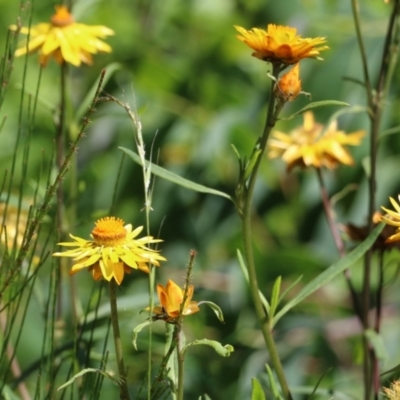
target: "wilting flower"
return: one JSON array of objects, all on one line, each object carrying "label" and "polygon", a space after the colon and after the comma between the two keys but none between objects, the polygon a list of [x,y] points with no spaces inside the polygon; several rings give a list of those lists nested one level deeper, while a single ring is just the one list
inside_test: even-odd
[{"label": "wilting flower", "polygon": [[297,63],[291,70],[286,73],[280,78],[278,80],[276,84],[274,89],[275,95],[279,98],[284,101],[293,101],[297,97],[301,90],[301,81],[299,78],[299,63]]},{"label": "wilting flower", "polygon": [[119,286],[122,282],[125,273],[130,273],[132,269],[139,269],[145,272],[149,272],[149,263],[159,267],[159,261],[166,260],[156,251],[147,247],[148,244],[160,242],[161,240],[148,236],[136,239],[144,227],[139,227],[132,231],[132,224],[124,225],[123,220],[115,217],[106,217],[96,221],[95,227],[92,231],[91,236],[93,240],[87,240],[70,235],[74,242],[67,242],[59,243],[60,246],[76,247],[76,249],[54,253],[53,256],[69,257],[73,258],[74,264],[70,272],[71,275],[87,267],[96,281],[102,278],[110,282],[113,277]]},{"label": "wilting flower", "polygon": [[[387,214],[388,215],[382,217],[382,221],[383,221],[387,224],[393,226],[397,228],[395,233],[393,235],[386,239],[386,242],[389,243],[397,241],[400,241],[400,207],[392,197],[390,197],[390,201],[395,210],[395,211],[382,207],[382,208]],[[399,202],[400,200],[400,194],[399,196]]]},{"label": "wilting flower", "polygon": [[[64,5],[56,6],[56,12],[51,18],[51,23],[41,23],[30,28],[22,27],[20,31],[23,34],[29,35],[29,42],[16,50],[15,55],[16,57],[29,53],[38,52],[40,57],[40,64],[45,66],[51,57],[55,59],[59,64],[66,62],[79,67],[81,63],[92,64],[92,55],[101,52],[112,52],[111,46],[99,39],[114,34],[113,30],[101,25],[91,26],[75,22],[73,17]],[[19,29],[16,25],[12,25],[10,29],[16,31]]]},{"label": "wilting flower", "polygon": [[235,26],[235,29],[241,34],[236,37],[245,43],[255,51],[251,54],[257,58],[274,63],[281,63],[287,65],[294,64],[305,58],[319,58],[320,51],[328,49],[328,46],[318,46],[327,42],[324,37],[308,38],[302,38],[298,35],[295,28],[280,25],[268,24],[267,31],[258,28],[254,28],[247,30],[239,26]]},{"label": "wilting flower", "polygon": [[[179,316],[184,296],[184,289],[180,288],[176,283],[169,279],[165,287],[159,284],[157,286],[157,292],[161,305],[153,308],[152,312],[156,314],[155,319],[162,319],[168,322],[175,322]],[[187,297],[182,310],[182,315],[185,316],[193,314],[199,311],[198,303],[191,300],[194,292],[194,285],[189,285],[187,292]]]},{"label": "wilting flower", "polygon": [[360,144],[362,138],[366,133],[362,130],[350,134],[337,130],[337,123],[335,120],[329,125],[324,134],[324,126],[315,122],[314,117],[312,112],[309,111],[304,114],[304,121],[303,126],[293,130],[289,135],[275,130],[269,143],[269,157],[274,158],[281,157],[283,161],[287,163],[287,168],[289,171],[295,166],[307,167],[312,166],[316,168],[320,168],[324,166],[330,169],[336,168],[339,163],[346,165],[352,165],[354,162],[349,152],[344,146],[349,145],[355,146]]}]

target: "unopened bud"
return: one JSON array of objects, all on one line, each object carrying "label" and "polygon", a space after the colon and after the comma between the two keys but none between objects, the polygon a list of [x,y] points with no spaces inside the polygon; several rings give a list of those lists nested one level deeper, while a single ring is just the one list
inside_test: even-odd
[{"label": "unopened bud", "polygon": [[284,101],[293,101],[297,97],[301,90],[301,80],[299,80],[299,62],[293,68],[281,77],[278,81],[275,86],[275,90],[274,91],[276,96],[280,99]]}]

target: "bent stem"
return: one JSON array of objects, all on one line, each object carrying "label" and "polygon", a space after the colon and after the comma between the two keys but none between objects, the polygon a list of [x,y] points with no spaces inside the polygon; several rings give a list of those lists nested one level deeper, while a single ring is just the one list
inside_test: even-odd
[{"label": "bent stem", "polygon": [[111,320],[112,324],[116,355],[117,362],[120,379],[120,400],[130,400],[126,379],[126,372],[123,357],[122,347],[119,326],[118,317],[118,313],[116,297],[116,283],[113,278],[109,283],[109,291],[111,314]]},{"label": "bent stem", "polygon": [[[324,182],[322,172],[320,168],[315,168],[317,173],[321,194],[324,209],[328,224],[334,240],[336,246],[341,258],[345,256],[345,247],[342,239],[340,235],[339,230],[334,217],[334,213],[331,201],[330,201]],[[351,275],[349,269],[347,269],[343,272],[351,295],[353,307],[356,314],[360,320],[361,326],[363,326],[363,312],[358,298],[357,293],[352,283],[351,279]]]},{"label": "bent stem", "polygon": [[[257,318],[259,322],[266,346],[270,356],[272,365],[279,381],[284,397],[288,400],[293,400],[290,392],[272,333],[273,321],[269,319],[263,307],[259,294],[259,290],[254,259],[251,230],[252,201],[257,175],[270,133],[276,122],[279,114],[285,103],[281,101],[276,102],[274,94],[274,84],[271,82],[270,98],[265,126],[262,134],[256,146],[255,150],[259,152],[258,158],[250,175],[247,188],[245,192],[244,205],[243,210],[239,214],[242,220],[242,229],[246,261],[249,278],[249,284]],[[279,66],[273,65],[273,76],[277,77],[279,73]]]}]

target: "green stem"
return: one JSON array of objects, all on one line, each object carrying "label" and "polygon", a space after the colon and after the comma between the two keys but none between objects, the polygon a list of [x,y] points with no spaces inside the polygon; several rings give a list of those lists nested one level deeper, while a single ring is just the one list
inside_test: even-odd
[{"label": "green stem", "polygon": [[[266,346],[270,355],[271,363],[275,371],[284,395],[287,400],[291,400],[292,398],[286,379],[273,336],[272,329],[273,321],[269,319],[263,307],[259,294],[259,289],[254,258],[251,229],[252,201],[257,175],[265,150],[269,135],[276,122],[284,103],[279,101],[275,107],[274,84],[271,84],[270,98],[266,121],[263,133],[256,147],[256,151],[260,151],[257,160],[251,173],[245,195],[243,212],[239,213],[242,219],[242,228],[246,261],[249,277],[249,285],[255,308],[256,315],[259,322]],[[277,78],[279,71],[279,65],[274,65],[273,70],[273,76]]]},{"label": "green stem", "polygon": [[183,400],[184,398],[184,364],[185,352],[182,351],[182,343],[181,339],[182,331],[181,333],[180,325],[177,325],[177,333],[176,331],[178,343],[176,350],[177,351],[178,369],[178,381],[177,396],[177,400]]},{"label": "green stem", "polygon": [[119,326],[118,317],[118,313],[116,297],[116,283],[113,278],[109,283],[109,291],[111,314],[111,320],[112,324],[116,355],[117,362],[120,379],[120,400],[130,400],[127,384],[126,377],[126,372],[123,357],[122,347]]}]

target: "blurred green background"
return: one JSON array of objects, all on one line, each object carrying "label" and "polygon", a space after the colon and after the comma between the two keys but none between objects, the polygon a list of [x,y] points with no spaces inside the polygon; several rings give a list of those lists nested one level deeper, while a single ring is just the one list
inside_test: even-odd
[{"label": "blurred green background", "polygon": [[[231,144],[243,155],[249,155],[263,127],[269,91],[268,64],[251,57],[251,50],[237,39],[233,25],[264,28],[269,23],[295,26],[303,37],[325,36],[330,49],[321,54],[325,61],[305,60],[300,64],[303,90],[311,93],[313,101],[333,99],[356,105],[366,105],[364,88],[344,78],[363,79],[349,0],[164,0],[115,0],[101,1],[82,0],[73,3],[73,14],[80,23],[106,25],[116,32],[107,40],[114,52],[94,56],[94,66],[69,67],[70,121],[102,70],[117,62],[119,66],[107,81],[104,91],[129,104],[139,114],[149,157],[151,152],[160,165],[198,183],[233,194],[239,169]],[[209,348],[195,347],[188,352],[185,379],[185,399],[196,399],[205,392],[214,400],[241,400],[250,398],[251,378],[257,377],[268,392],[265,364],[268,360],[247,288],[236,259],[236,248],[242,248],[239,220],[233,205],[223,198],[192,192],[157,178],[152,196],[151,233],[163,239],[162,250],[168,261],[157,271],[156,282],[165,284],[169,277],[182,284],[190,248],[198,251],[193,280],[196,300],[210,300],[219,304],[225,315],[225,324],[220,324],[211,310],[203,307],[201,312],[185,320],[184,328],[188,340],[207,338],[234,345],[235,350],[229,359],[222,359]],[[302,279],[288,297],[339,258],[323,213],[315,171],[295,171],[288,175],[282,161],[264,159],[255,195],[254,236],[260,286],[268,298],[274,280],[281,274],[285,288],[302,274]],[[320,387],[331,390],[336,399],[361,399],[360,329],[352,311],[344,279],[340,276],[296,308],[277,325],[275,335],[291,388],[311,387],[325,373]],[[78,199],[66,195],[66,204],[76,205],[77,223],[69,229],[75,235],[88,239],[95,220],[110,208],[116,180],[119,176],[114,214],[135,225],[145,225],[142,173],[140,168],[126,157],[119,173],[122,154],[119,146],[135,149],[133,126],[123,109],[115,104],[105,103],[99,106],[85,138],[80,142],[78,156]],[[147,316],[138,312],[148,305],[147,276],[135,270],[124,282],[118,294],[122,319],[122,331],[132,393],[136,392],[143,380],[147,366],[147,331],[140,333],[137,352],[131,346],[131,330]],[[34,183],[44,158],[49,161],[54,149],[54,113],[59,103],[60,67],[52,60],[42,72],[37,113],[32,130],[28,174]],[[363,165],[368,157],[368,135],[360,147],[350,149],[357,165],[324,173],[330,196],[348,187],[350,192],[335,204],[339,223],[365,224],[367,211],[367,183]],[[26,73],[25,107],[30,93],[35,94],[39,72],[37,54],[15,60],[1,113],[7,119],[1,132],[0,161],[1,172],[9,168],[18,131],[22,79]],[[372,80],[377,76],[390,7],[382,1],[366,0],[361,5],[362,26]],[[396,255],[395,251],[387,260],[383,334],[388,355],[383,362],[383,371],[399,364],[400,348],[398,338],[398,292],[392,283],[397,270]],[[398,175],[400,142],[396,134],[381,139],[379,151],[377,205],[388,205],[388,195],[395,196],[400,190]],[[33,24],[48,21],[54,10],[53,1],[13,2],[0,0],[1,48],[5,47],[7,27],[21,14],[23,24],[27,26],[33,4]],[[43,320],[34,308],[40,301],[33,301],[17,355],[22,368],[27,368],[40,354]],[[382,131],[400,124],[398,95],[400,75],[396,68],[382,124]],[[89,366],[100,367],[95,353],[103,346],[109,312],[105,291],[95,332],[96,345]],[[367,115],[360,113],[341,116],[339,127],[347,132],[370,128]],[[86,272],[74,276],[83,310],[87,307],[92,287],[99,287]],[[154,366],[159,366],[165,327],[158,321],[153,328],[156,335]],[[277,129],[286,133],[302,123],[302,116],[278,123]],[[325,123],[338,108],[326,107],[315,110],[317,122]],[[307,97],[300,97],[285,108],[283,116],[288,115],[309,103]],[[101,399],[116,397],[116,387],[105,381]],[[355,285],[360,286],[360,264],[352,269]],[[14,177],[17,189],[23,165],[19,162]],[[57,342],[60,347],[68,334],[66,327]],[[64,314],[67,327],[70,322],[70,312],[67,307]],[[117,371],[112,358],[106,369]],[[31,377],[27,381],[31,388],[37,382]],[[25,113],[21,124],[26,127],[28,120]],[[65,381],[61,368],[57,380]],[[64,275],[66,288],[70,278]],[[317,398],[331,398],[326,394]]]}]

